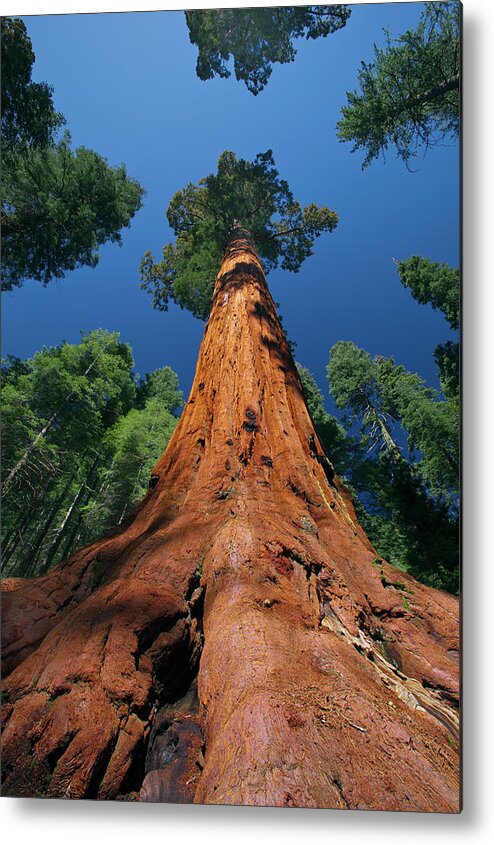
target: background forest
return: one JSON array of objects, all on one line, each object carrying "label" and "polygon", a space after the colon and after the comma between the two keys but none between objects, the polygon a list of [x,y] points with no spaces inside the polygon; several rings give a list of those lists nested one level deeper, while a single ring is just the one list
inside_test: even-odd
[{"label": "background forest", "polygon": [[[236,212],[228,197],[236,196],[269,273],[269,285],[281,308],[315,426],[336,469],[353,491],[360,520],[380,555],[430,585],[458,591],[459,274],[458,269],[458,8],[457,3],[288,8],[283,19],[253,17],[249,31],[255,48],[249,51],[239,11],[28,18],[2,21],[3,253],[4,307],[3,418],[3,574],[29,576],[45,572],[76,549],[123,521],[147,489],[153,466],[169,440],[190,385],[223,235]],[[146,41],[145,59],[137,65],[123,60],[134,40]],[[269,45],[260,63],[257,36]]]}]

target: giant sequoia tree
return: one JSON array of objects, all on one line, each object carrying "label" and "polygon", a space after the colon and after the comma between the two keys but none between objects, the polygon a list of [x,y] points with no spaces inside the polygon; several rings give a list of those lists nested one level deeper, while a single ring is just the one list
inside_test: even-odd
[{"label": "giant sequoia tree", "polygon": [[104,538],[83,549],[47,575],[32,581],[7,581],[4,602],[4,794],[140,799],[290,806],[370,808],[454,812],[458,810],[457,702],[458,690],[458,610],[455,598],[424,586],[380,560],[359,525],[350,498],[322,448],[304,399],[301,383],[269,293],[259,257],[248,232],[236,226],[230,234],[213,291],[213,302],[200,351],[192,391],[171,441],[150,475],[148,491],[138,509]]}]

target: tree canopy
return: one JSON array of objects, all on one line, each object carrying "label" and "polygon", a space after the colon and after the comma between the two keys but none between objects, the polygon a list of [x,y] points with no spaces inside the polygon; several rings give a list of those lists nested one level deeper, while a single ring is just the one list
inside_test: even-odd
[{"label": "tree canopy", "polygon": [[315,238],[324,231],[332,231],[338,223],[338,215],[328,208],[310,204],[304,208],[295,200],[287,182],[281,179],[275,167],[272,150],[260,154],[251,162],[236,157],[233,152],[224,151],[219,158],[217,172],[200,180],[198,185],[190,184],[175,194],[167,209],[167,219],[176,237],[176,242],[165,244],[161,262],[155,262],[151,252],[146,252],[141,263],[141,286],[151,293],[153,308],[166,311],[170,299],[205,320],[210,310],[214,281],[229,234],[235,219],[249,229],[266,272],[279,266],[296,273],[305,259],[311,255]]},{"label": "tree canopy", "polygon": [[459,129],[460,63],[460,2],[436,2],[425,4],[418,26],[393,39],[385,29],[386,40],[384,48],[374,47],[374,62],[362,62],[358,75],[359,89],[347,93],[348,104],[342,107],[342,118],[337,125],[340,141],[353,141],[353,152],[361,148],[365,153],[364,168],[392,145],[401,159],[408,165],[421,148],[425,150],[443,140],[457,137]]},{"label": "tree canopy", "polygon": [[62,278],[69,271],[81,266],[95,266],[99,260],[98,249],[107,241],[121,243],[121,229],[129,226],[132,218],[140,207],[144,191],[137,181],[128,177],[124,166],[112,167],[97,152],[81,147],[72,151],[68,131],[57,141],[57,131],[65,122],[63,116],[54,110],[52,88],[45,83],[35,83],[30,80],[35,56],[25,26],[21,20],[2,18],[2,248],[4,289],[9,290],[30,278],[40,281],[45,285],[54,278]]},{"label": "tree canopy", "polygon": [[408,436],[408,449],[417,453],[416,465],[419,473],[434,495],[442,496],[447,500],[458,492],[459,478],[459,460],[458,456],[459,424],[457,405],[441,398],[437,391],[427,386],[424,381],[418,374],[409,372],[401,365],[396,365],[392,358],[386,358],[378,356],[376,360],[379,368],[379,383],[383,404],[392,418],[400,421]]},{"label": "tree canopy", "polygon": [[272,72],[272,64],[293,62],[297,53],[292,40],[301,37],[312,39],[326,36],[345,26],[351,12],[348,6],[338,4],[298,7],[201,10],[185,12],[191,42],[199,47],[196,71],[199,78],[205,80],[218,76],[225,79],[232,74],[226,63],[232,58],[236,79],[244,82],[249,91],[256,95],[267,85]]},{"label": "tree canopy", "polygon": [[376,404],[376,396],[378,389],[378,382],[379,372],[376,364],[365,350],[359,348],[350,341],[340,341],[333,346],[327,371],[332,395],[338,408],[345,409],[350,413],[352,420],[361,414],[365,417],[371,407]]},{"label": "tree canopy", "polygon": [[459,343],[454,341],[447,341],[444,343],[438,344],[434,351],[434,357],[438,368],[441,387],[443,394],[450,400],[456,400],[458,404],[458,411],[459,413],[460,373],[460,358]]},{"label": "tree canopy", "polygon": [[83,513],[84,541],[98,538],[109,529],[120,523],[142,499],[148,487],[152,469],[169,441],[177,423],[166,400],[161,396],[148,396],[142,407],[132,407],[125,416],[121,416],[112,428],[107,431],[104,442],[104,459],[100,463],[97,482]]},{"label": "tree canopy", "polygon": [[7,361],[3,374],[2,401],[4,417],[3,448],[3,493],[23,480],[34,488],[51,460],[53,450],[62,455],[92,447],[106,427],[131,406],[135,395],[135,387],[131,372],[134,363],[129,346],[120,342],[117,334],[96,330],[83,337],[80,344],[75,345],[64,343],[44,349],[26,362]]},{"label": "tree canopy", "polygon": [[141,204],[142,189],[136,181],[128,177],[124,166],[117,168],[109,167],[105,159],[94,151],[81,147],[74,151],[70,149],[69,138],[65,138],[57,144],[26,149],[17,147],[6,149],[2,157],[4,171],[2,204],[4,211],[2,232],[3,282],[6,291],[21,285],[26,278],[36,279],[46,285],[51,279],[64,277],[67,272],[82,266],[95,267],[99,261],[98,248],[107,241],[121,243],[120,228],[130,225],[130,220]]},{"label": "tree canopy", "polygon": [[31,81],[32,68],[35,60],[35,56],[24,22],[19,19],[1,18],[1,51],[2,73],[1,98],[1,118],[2,144],[8,147],[18,144],[41,146],[49,144],[54,139],[54,134],[65,122],[63,115],[55,111],[53,100],[53,90],[46,82],[36,83]]},{"label": "tree canopy", "polygon": [[352,465],[351,486],[355,494],[354,501],[358,518],[367,535],[381,556],[394,565],[409,572],[419,580],[429,585],[455,593],[458,589],[459,567],[459,527],[456,515],[449,512],[447,505],[440,500],[432,498],[417,473],[413,464],[384,451],[375,456],[363,456]]},{"label": "tree canopy", "polygon": [[147,374],[144,380],[139,384],[137,392],[137,407],[143,407],[146,402],[151,399],[157,399],[164,404],[171,413],[174,412],[183,405],[183,393],[179,386],[178,375],[168,366],[164,366],[159,369]]}]

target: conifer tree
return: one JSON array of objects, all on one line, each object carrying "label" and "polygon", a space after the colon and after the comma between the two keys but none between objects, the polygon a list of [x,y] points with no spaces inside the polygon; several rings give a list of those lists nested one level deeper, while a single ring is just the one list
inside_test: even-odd
[{"label": "conifer tree", "polygon": [[355,492],[355,505],[360,522],[382,556],[427,583],[454,592],[458,590],[459,556],[459,534],[457,514],[458,473],[457,458],[457,409],[426,386],[418,375],[409,373],[391,359],[371,356],[350,342],[338,342],[331,350],[328,371],[331,393],[338,407],[344,411],[350,430],[360,427],[360,448],[354,448],[348,474],[351,485]]},{"label": "conifer tree", "polygon": [[[430,304],[435,309],[441,311],[452,329],[458,331],[460,323],[460,275],[459,270],[449,265],[431,261],[421,256],[413,256],[406,260],[395,261],[402,285],[409,289],[416,301],[421,304]],[[449,400],[459,402],[460,372],[459,342],[449,340],[436,347],[434,355],[438,367],[442,391]]]},{"label": "conifer tree", "polygon": [[358,76],[359,90],[347,92],[348,104],[342,107],[342,117],[338,124],[338,135],[341,141],[353,141],[353,151],[362,149],[365,153],[363,169],[391,147],[408,167],[417,154],[449,138],[457,138],[459,129],[460,76],[460,26],[461,6],[460,2],[427,2],[417,27],[393,39],[389,31],[385,30],[386,41],[384,48],[374,47],[374,60],[369,63],[362,61]]},{"label": "conifer tree", "polygon": [[177,375],[168,367],[155,371],[136,384],[131,347],[120,342],[117,334],[98,330],[83,337],[80,344],[65,344],[44,349],[29,360],[6,359],[3,370],[2,404],[3,410],[3,444],[2,465],[4,484],[2,529],[2,575],[32,576],[46,571],[84,544],[96,539],[124,519],[142,498],[147,488],[152,467],[164,449],[178,421],[173,413],[183,403]]}]

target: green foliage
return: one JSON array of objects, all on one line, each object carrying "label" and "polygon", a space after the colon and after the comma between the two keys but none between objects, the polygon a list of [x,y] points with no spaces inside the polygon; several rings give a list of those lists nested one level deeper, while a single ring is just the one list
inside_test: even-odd
[{"label": "green foliage", "polygon": [[232,56],[236,79],[245,82],[248,89],[256,96],[266,85],[272,72],[272,64],[292,62],[297,54],[292,40],[299,37],[310,39],[326,36],[345,26],[350,14],[350,8],[342,5],[299,7],[202,10],[185,12],[191,42],[199,47],[199,52],[196,71],[199,78],[205,80],[218,76],[224,78],[232,75],[226,64]]},{"label": "green foliage", "polygon": [[408,448],[419,453],[416,466],[425,483],[429,486],[433,494],[449,498],[458,492],[459,478],[459,458],[458,454],[459,426],[458,409],[457,404],[442,400],[438,392],[426,386],[422,378],[417,374],[408,372],[403,366],[394,364],[394,359],[376,358],[379,368],[379,383],[384,405],[395,418],[400,420],[408,435]]},{"label": "green foliage", "polygon": [[426,149],[449,137],[457,137],[459,129],[460,4],[456,2],[426,3],[417,28],[406,32],[393,40],[387,30],[385,48],[374,47],[374,62],[368,63],[362,62],[358,77],[360,91],[347,92],[348,104],[342,107],[342,118],[338,124],[338,135],[341,141],[354,141],[353,151],[361,149],[365,150],[364,168],[393,145],[398,155],[408,165],[421,147]]},{"label": "green foliage", "polygon": [[337,213],[311,203],[304,208],[295,201],[286,181],[280,179],[274,163],[272,151],[256,155],[253,162],[238,159],[233,152],[224,151],[219,158],[217,173],[201,179],[198,185],[189,184],[173,196],[167,211],[168,222],[176,237],[176,242],[164,245],[161,262],[155,263],[150,251],[145,253],[140,266],[141,287],[151,293],[153,308],[166,311],[170,298],[202,320],[207,318],[211,305],[214,282],[233,223],[237,220],[249,229],[267,272],[280,264],[283,269],[297,272],[305,259],[311,255],[315,238],[324,231],[332,231],[338,223]]},{"label": "green foliage", "polygon": [[90,437],[103,427],[107,426],[131,405],[135,396],[135,386],[131,373],[134,363],[130,346],[120,342],[118,333],[98,329],[84,336],[79,344],[62,343],[58,346],[44,349],[33,356],[29,377],[32,405],[39,417],[49,419],[55,411],[57,415],[56,431],[62,430],[66,433],[73,424],[79,430],[81,425]]},{"label": "green foliage", "polygon": [[99,261],[98,248],[107,241],[121,243],[120,228],[130,225],[130,220],[141,205],[142,189],[135,180],[129,179],[124,167],[111,168],[103,158],[93,151],[83,148],[72,151],[69,145],[69,139],[67,135],[62,141],[54,145],[42,147],[6,149],[3,154],[2,241],[4,289],[8,290],[21,285],[25,278],[39,279],[45,286],[52,278],[61,278],[69,271],[84,265],[94,267]]},{"label": "green foliage", "polygon": [[327,369],[331,393],[338,408],[349,410],[354,417],[366,412],[372,399],[376,395],[379,372],[376,364],[365,350],[360,349],[351,342],[347,341],[340,341],[332,347],[329,364]]},{"label": "green foliage", "polygon": [[434,352],[434,356],[439,372],[441,388],[445,396],[450,400],[459,400],[460,365],[459,346],[458,342],[448,341],[437,346]]},{"label": "green foliage", "polygon": [[50,144],[53,140],[54,134],[65,122],[64,117],[55,111],[52,96],[52,88],[45,83],[35,83],[31,81],[32,68],[35,58],[24,22],[19,19],[1,18],[1,53],[2,81],[1,90],[1,118],[2,144],[9,148],[18,144],[30,146],[42,146]]},{"label": "green foliage", "polygon": [[351,481],[360,498],[355,501],[359,521],[379,553],[392,564],[411,573],[415,577],[427,584],[454,592],[458,589],[459,566],[458,561],[459,528],[457,518],[449,512],[445,504],[429,494],[414,465],[388,452],[382,452],[374,457],[364,456],[352,466]]},{"label": "green foliage", "polygon": [[[324,410],[323,396],[310,372],[297,364],[306,400],[317,432],[327,454],[354,494],[354,501],[359,522],[383,557],[399,568],[407,570],[426,584],[456,592],[458,584],[458,521],[449,514],[446,505],[431,498],[415,470],[393,449],[386,448],[374,457],[369,456],[366,437],[359,442],[348,434],[337,420]],[[364,351],[354,347],[358,377],[349,365],[352,344],[347,345],[340,343],[333,361],[332,372],[334,380],[340,387],[340,407],[344,407],[341,400],[344,394],[350,402],[356,399],[353,409],[353,420],[359,412],[363,416],[366,407],[359,402],[357,386],[360,379],[367,388],[372,384],[372,398],[377,395],[378,366]],[[376,558],[373,563],[381,566],[382,558]],[[336,372],[340,362],[343,372]],[[403,586],[395,583],[397,589]]]},{"label": "green foliage", "polygon": [[350,342],[338,342],[331,350],[328,372],[331,393],[338,407],[345,410],[350,423],[359,422],[365,438],[363,442],[371,447],[375,445],[399,455],[400,451],[391,434],[393,423],[399,422],[407,434],[409,454],[418,453],[415,459],[416,469],[433,494],[450,498],[458,492],[458,409],[456,403],[444,401],[436,391],[426,386],[418,374],[410,373],[402,366],[389,359],[377,356],[373,360],[370,355]]},{"label": "green foliage", "polygon": [[[22,378],[16,383],[7,378],[2,387],[2,457],[3,479],[7,476],[35,439],[43,423],[36,412],[30,405],[30,387]],[[49,442],[42,440],[36,451],[31,457],[29,467],[29,483],[33,484],[38,476],[42,477],[44,470],[52,468],[53,448]]]},{"label": "green foliage", "polygon": [[[360,443],[353,446],[347,475],[356,497],[355,504],[359,521],[380,554],[396,566],[406,569],[426,583],[456,592],[458,582],[458,524],[455,509],[458,475],[457,457],[458,423],[457,403],[445,402],[437,392],[427,387],[417,374],[410,373],[390,359],[370,355],[350,342],[341,342],[332,347],[328,369],[330,389],[337,406],[346,411],[349,425],[360,427]],[[390,433],[400,423],[402,437],[407,439],[407,460]]]},{"label": "green foliage", "polygon": [[15,472],[14,491],[19,484],[27,483],[34,491],[46,468],[57,474],[66,455],[74,452],[79,454],[90,448],[107,426],[130,407],[135,398],[135,387],[132,375],[133,361],[130,346],[120,343],[118,334],[97,330],[83,337],[80,344],[74,345],[64,343],[38,352],[21,367],[16,361],[7,363],[2,391],[3,419],[3,454],[2,458],[4,493],[10,473]]},{"label": "green foliage", "polygon": [[346,433],[343,427],[336,418],[325,410],[323,395],[310,371],[297,362],[296,366],[301,380],[303,391],[314,425],[325,452],[330,458],[338,474],[343,476],[348,473],[352,456],[352,451],[355,447],[355,443]]},{"label": "green foliage", "polygon": [[165,366],[148,374],[138,387],[138,407],[142,407],[148,399],[158,399],[162,404],[170,413],[174,413],[183,403],[183,393],[179,387],[179,382],[177,374],[169,367]]},{"label": "green foliage", "polygon": [[441,310],[453,330],[457,330],[459,326],[460,314],[460,279],[459,270],[446,264],[441,264],[420,256],[413,256],[406,260],[397,262],[397,267],[402,284],[409,289],[417,302],[421,304],[430,303],[434,309]]},{"label": "green foliage", "polygon": [[331,351],[327,372],[330,384],[330,391],[338,408],[344,409],[346,422],[351,425],[357,421],[360,425],[362,436],[362,447],[373,449],[376,445],[380,449],[387,449],[399,456],[400,452],[390,433],[390,410],[383,405],[379,382],[379,372],[377,364],[365,350],[360,349],[350,341],[341,341],[334,345]]},{"label": "green foliage", "polygon": [[165,447],[178,421],[171,411],[183,403],[176,374],[168,367],[155,371],[138,384],[133,373],[134,363],[130,347],[119,340],[118,334],[97,330],[83,337],[79,344],[62,343],[58,346],[44,349],[25,362],[11,357],[4,362],[2,391],[3,433],[2,465],[4,484],[2,532],[4,572],[21,575],[39,574],[66,557],[74,549],[97,538],[123,518],[145,493],[153,466]]},{"label": "green foliage", "polygon": [[106,466],[100,474],[96,491],[84,511],[85,542],[97,539],[109,529],[118,524],[141,500],[146,492],[153,467],[164,450],[177,424],[177,420],[170,412],[162,399],[156,396],[148,399],[143,408],[133,408],[108,431],[105,440],[105,445],[107,456]]},{"label": "green foliage", "polygon": [[[410,290],[415,300],[421,304],[431,304],[433,308],[442,312],[453,330],[458,330],[460,321],[460,275],[459,270],[448,265],[435,262],[420,256],[413,256],[407,260],[396,262],[402,284]],[[447,399],[459,401],[460,359],[458,342],[448,341],[437,346],[434,355],[439,371],[441,388]]]},{"label": "green foliage", "polygon": [[[331,392],[338,407],[346,412],[346,418],[351,426],[360,425],[360,450],[354,447],[348,474],[355,495],[355,506],[360,523],[381,555],[429,585],[457,592],[459,576],[459,529],[457,513],[457,500],[459,477],[458,445],[459,435],[459,343],[448,341],[436,347],[435,358],[438,365],[443,396],[427,386],[418,374],[409,372],[391,358],[370,355],[350,342],[338,342],[331,351],[328,372]],[[453,330],[459,327],[459,272],[453,268],[415,256],[397,264],[401,280],[419,303],[430,303],[444,314]],[[399,438],[406,441],[406,448],[398,448],[390,432],[400,426]]]},{"label": "green foliage", "polygon": [[69,271],[81,266],[93,267],[98,263],[98,248],[108,241],[121,243],[120,230],[128,225],[140,206],[144,192],[138,182],[128,177],[124,166],[111,168],[105,159],[93,151],[82,147],[74,151],[70,147],[70,136],[67,131],[61,140],[55,140],[56,132],[65,121],[54,109],[51,88],[45,83],[31,83],[31,71],[35,56],[24,23],[17,19],[2,18],[2,230],[3,288],[8,291],[30,277],[45,285],[54,278],[61,278]]}]

